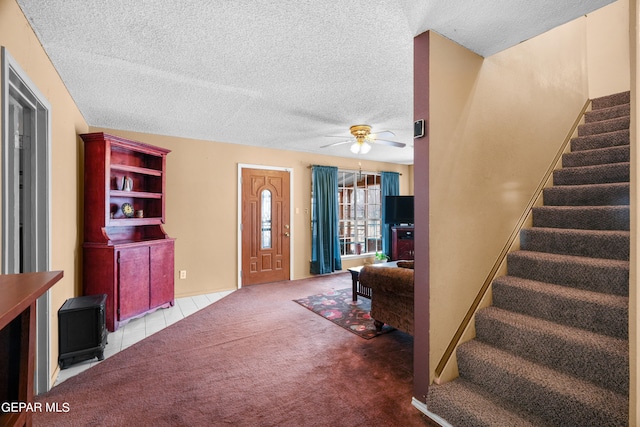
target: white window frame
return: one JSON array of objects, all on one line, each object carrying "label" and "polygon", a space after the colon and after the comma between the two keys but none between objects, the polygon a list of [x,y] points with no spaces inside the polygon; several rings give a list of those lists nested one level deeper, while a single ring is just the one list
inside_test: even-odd
[{"label": "white window frame", "polygon": [[[375,172],[356,170],[338,169],[338,204],[340,253],[342,258],[366,257],[382,251],[382,236],[381,173]],[[344,199],[347,193],[354,198],[349,200]],[[374,177],[374,183],[369,184],[370,177]]]}]

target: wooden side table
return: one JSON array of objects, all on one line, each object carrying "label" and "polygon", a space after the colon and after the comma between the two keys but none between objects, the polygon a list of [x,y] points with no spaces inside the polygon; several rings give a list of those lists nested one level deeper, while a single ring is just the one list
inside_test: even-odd
[{"label": "wooden side table", "polygon": [[[366,298],[371,299],[372,293],[372,289],[368,287],[362,285],[359,281],[359,276],[360,272],[364,266],[351,267],[346,269],[351,273],[352,283],[352,300],[357,301],[357,296],[362,296]],[[397,267],[397,262],[382,262],[384,263],[370,264],[370,265],[378,267],[382,266],[387,267]]]},{"label": "wooden side table", "polygon": [[358,295],[371,299],[371,288],[363,286],[359,283],[359,274],[364,266],[359,266],[346,269],[351,273],[352,283],[352,300],[357,301]]}]

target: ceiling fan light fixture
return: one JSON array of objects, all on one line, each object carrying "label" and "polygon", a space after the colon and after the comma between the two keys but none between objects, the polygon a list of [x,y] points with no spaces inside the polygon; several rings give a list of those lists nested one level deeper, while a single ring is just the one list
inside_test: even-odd
[{"label": "ceiling fan light fixture", "polygon": [[367,154],[371,149],[373,144],[376,143],[382,145],[403,148],[406,144],[394,141],[384,139],[387,135],[394,136],[396,135],[390,131],[384,131],[376,133],[371,133],[371,126],[367,125],[355,125],[350,127],[351,138],[335,143],[322,146],[322,148],[345,144],[350,144],[350,151],[354,154]]},{"label": "ceiling fan light fixture", "polygon": [[351,145],[350,150],[352,153],[357,154],[366,154],[372,149],[371,144],[368,143],[364,141],[360,142],[361,141],[356,141]]},{"label": "ceiling fan light fixture", "polygon": [[354,136],[356,140],[350,149],[352,153],[357,154],[365,154],[369,152],[372,146],[368,143],[371,129],[371,126],[367,125],[355,125],[350,127],[350,133]]}]

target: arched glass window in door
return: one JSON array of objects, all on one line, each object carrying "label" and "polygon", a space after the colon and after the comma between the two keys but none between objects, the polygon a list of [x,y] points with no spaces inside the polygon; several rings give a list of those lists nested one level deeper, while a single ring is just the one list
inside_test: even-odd
[{"label": "arched glass window in door", "polygon": [[261,249],[268,249],[272,247],[272,213],[271,206],[272,194],[270,190],[263,190],[261,194]]}]

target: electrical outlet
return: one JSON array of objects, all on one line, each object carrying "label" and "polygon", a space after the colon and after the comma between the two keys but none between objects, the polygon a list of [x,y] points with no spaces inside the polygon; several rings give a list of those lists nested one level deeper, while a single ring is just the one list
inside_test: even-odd
[{"label": "electrical outlet", "polygon": [[187,271],[185,270],[181,270],[180,269],[179,274],[180,279],[186,279],[187,277]]}]

